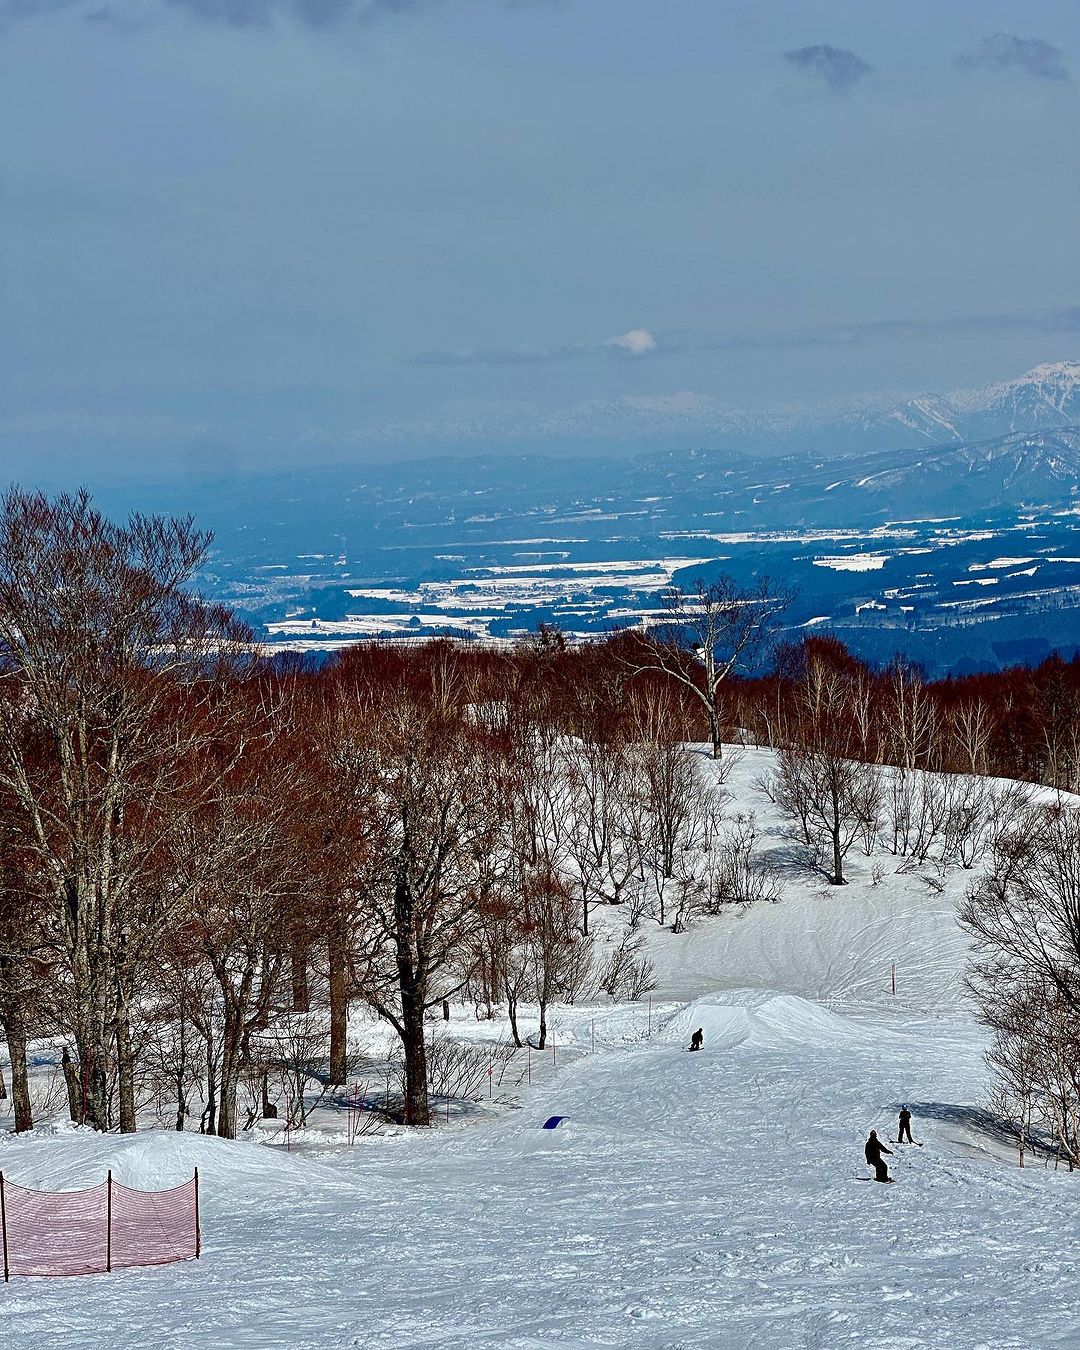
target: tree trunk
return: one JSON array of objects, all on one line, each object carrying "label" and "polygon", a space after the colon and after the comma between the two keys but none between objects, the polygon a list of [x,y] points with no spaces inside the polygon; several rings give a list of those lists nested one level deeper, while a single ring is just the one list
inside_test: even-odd
[{"label": "tree trunk", "polygon": [[119,1114],[119,1128],[121,1133],[136,1133],[135,1104],[135,1054],[132,1043],[130,1016],[130,1009],[133,1003],[135,975],[128,964],[117,972],[116,982],[115,1042]]},{"label": "tree trunk", "polygon": [[21,1014],[13,1011],[5,1020],[5,1030],[11,1065],[11,1088],[14,1111],[14,1128],[16,1133],[33,1128],[32,1108],[29,1087],[26,1048],[26,1030]]},{"label": "tree trunk", "polygon": [[709,706],[709,725],[713,759],[720,761],[722,754],[720,719],[714,704]]},{"label": "tree trunk", "polygon": [[264,1070],[261,1080],[261,1114],[264,1119],[278,1119],[278,1110],[276,1104],[271,1102],[269,1098],[268,1083],[269,1073]]},{"label": "tree trunk", "polygon": [[402,989],[402,1012],[403,1044],[405,1063],[405,1123],[411,1126],[422,1127],[430,1125],[430,1112],[427,1083],[426,1052],[423,1019],[423,1002],[414,989],[408,993]]},{"label": "tree trunk", "polygon": [[219,1137],[232,1139],[236,1137],[238,1087],[241,1068],[241,1048],[242,1030],[239,1019],[235,1014],[226,1013],[223,1029],[219,1101],[216,1132]]},{"label": "tree trunk", "polygon": [[430,1125],[424,1028],[423,1021],[425,987],[421,955],[416,951],[413,905],[410,882],[406,867],[402,866],[398,871],[395,884],[395,932],[401,1008],[401,1034],[405,1063],[405,1124],[423,1128]]},{"label": "tree trunk", "polygon": [[187,1062],[187,1020],[183,1014],[183,1006],[181,1006],[181,1013],[178,1026],[179,1044],[179,1060],[176,1071],[177,1103],[176,1132],[180,1132],[184,1130],[187,1111],[187,1103],[184,1090]]},{"label": "tree trunk", "polygon": [[119,1109],[119,1128],[121,1133],[136,1133],[134,1073],[134,1056],[132,1046],[129,1016],[125,1005],[118,1019],[116,1029],[116,1045]]},{"label": "tree trunk", "polygon": [[204,1133],[212,1136],[217,1133],[218,1079],[213,1035],[210,1025],[205,1028],[206,1046],[206,1070],[207,1098],[200,1129]]},{"label": "tree trunk", "polygon": [[329,1080],[332,1086],[344,1086],[347,1078],[347,1043],[349,991],[345,944],[340,925],[335,922],[327,939],[329,975],[329,1017],[330,1021]]},{"label": "tree trunk", "polygon": [[305,1014],[310,1011],[310,1000],[308,976],[308,959],[307,948],[295,939],[291,946],[290,955],[292,1007],[294,1013]]},{"label": "tree trunk", "polygon": [[544,1050],[546,1046],[547,1028],[546,1016],[547,1010],[547,1002],[542,1000],[539,1004],[539,1032],[537,1049]]},{"label": "tree trunk", "polygon": [[518,998],[507,986],[505,990],[507,999],[507,1010],[514,1044],[517,1049],[522,1047],[517,1020]]},{"label": "tree trunk", "polygon": [[81,1092],[78,1072],[66,1046],[62,1054],[62,1067],[68,1098],[69,1115],[72,1123],[78,1124],[81,1120]]},{"label": "tree trunk", "polygon": [[78,1122],[102,1131],[108,1130],[108,1061],[104,1048],[107,1043],[105,1027],[99,1024],[95,1024],[89,1028],[76,1030],[76,1047],[79,1078],[77,1092],[78,1107],[77,1116]]}]

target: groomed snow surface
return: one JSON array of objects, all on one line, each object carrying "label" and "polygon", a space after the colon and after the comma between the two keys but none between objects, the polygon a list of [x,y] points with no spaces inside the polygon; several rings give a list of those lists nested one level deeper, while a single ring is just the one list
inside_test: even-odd
[{"label": "groomed snow surface", "polygon": [[[950,874],[945,890],[891,869],[874,886],[867,858],[851,856],[852,885],[837,890],[793,867],[783,902],[697,924],[681,936],[656,930],[650,941],[661,984],[649,1003],[558,1010],[558,1056],[532,1054],[532,1083],[503,1090],[507,1100],[430,1131],[363,1135],[351,1149],[328,1128],[286,1153],[277,1142],[230,1142],[161,1132],[111,1138],[68,1128],[0,1139],[0,1165],[13,1182],[68,1188],[100,1182],[109,1166],[119,1181],[146,1188],[175,1184],[201,1169],[205,1253],[198,1263],[63,1280],[12,1280],[0,1297],[3,1345],[246,1347],[723,1347],[988,1348],[1074,1346],[1080,1342],[1076,1244],[1080,1178],[1030,1165],[1024,1170],[978,1109],[987,1092],[983,1034],[972,1021],[960,987],[965,951],[952,911],[972,874]],[[868,1129],[892,1141],[900,1104],[909,1104],[922,1148],[896,1147],[896,1185],[859,1184]],[[752,786],[764,756],[749,751],[730,783],[740,809],[755,808],[767,848],[788,859],[791,843]],[[504,1036],[503,1023],[477,1023],[468,1017],[469,1038]],[[691,1031],[704,1028],[704,1052],[687,1053]],[[567,1118],[555,1131],[539,1128],[554,1113]]]}]

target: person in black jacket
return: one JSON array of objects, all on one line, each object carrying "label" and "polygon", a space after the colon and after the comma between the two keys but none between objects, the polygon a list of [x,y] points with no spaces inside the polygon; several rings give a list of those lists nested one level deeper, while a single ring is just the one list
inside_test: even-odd
[{"label": "person in black jacket", "polygon": [[888,1173],[888,1169],[882,1158],[882,1154],[892,1155],[892,1151],[886,1148],[878,1138],[875,1130],[871,1130],[864,1151],[866,1162],[875,1168],[875,1180],[882,1182],[887,1182],[891,1180]]},{"label": "person in black jacket", "polygon": [[911,1114],[907,1107],[903,1105],[899,1114],[898,1143],[913,1143],[910,1127],[911,1118]]},{"label": "person in black jacket", "polygon": [[703,1043],[703,1029],[697,1029],[692,1035],[690,1047],[690,1051],[697,1051],[701,1050]]}]

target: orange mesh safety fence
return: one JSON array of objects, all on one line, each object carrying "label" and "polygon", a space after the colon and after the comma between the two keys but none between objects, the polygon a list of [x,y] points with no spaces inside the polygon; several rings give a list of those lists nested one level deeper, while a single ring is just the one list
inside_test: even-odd
[{"label": "orange mesh safety fence", "polygon": [[0,1196],[5,1280],[11,1275],[62,1276],[105,1272],[115,1268],[172,1263],[199,1256],[201,1245],[198,1198],[198,1172],[181,1186],[158,1192],[135,1190],[112,1180],[111,1171],[106,1182],[86,1190],[51,1192],[32,1190],[14,1184],[0,1173]]}]

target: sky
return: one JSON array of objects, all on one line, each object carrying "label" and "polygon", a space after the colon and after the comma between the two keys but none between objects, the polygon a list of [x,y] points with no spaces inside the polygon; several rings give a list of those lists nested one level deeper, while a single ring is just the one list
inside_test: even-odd
[{"label": "sky", "polygon": [[1048,361],[1080,357],[1080,7],[1072,0],[565,0],[0,0],[0,470],[45,481],[287,467],[444,453],[700,445],[735,412],[808,408],[980,385]]}]

